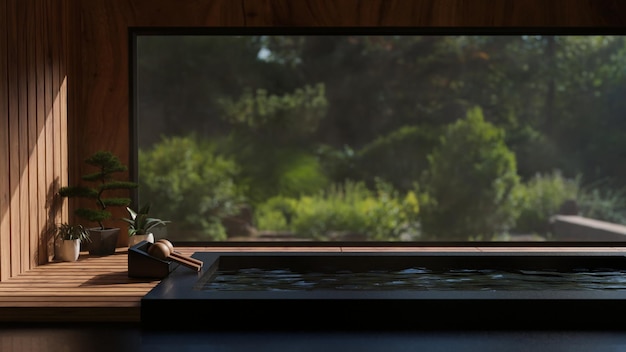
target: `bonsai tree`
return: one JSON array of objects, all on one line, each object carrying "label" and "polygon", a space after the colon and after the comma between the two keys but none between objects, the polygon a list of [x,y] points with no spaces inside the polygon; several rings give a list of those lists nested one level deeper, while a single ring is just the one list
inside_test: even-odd
[{"label": "bonsai tree", "polygon": [[113,215],[107,208],[117,206],[122,207],[127,206],[131,203],[131,199],[127,197],[111,197],[107,196],[110,191],[137,188],[138,184],[133,182],[116,180],[113,175],[127,170],[126,166],[122,164],[118,157],[109,151],[98,151],[85,160],[86,164],[96,167],[98,169],[93,173],[84,175],[80,178],[85,182],[92,184],[91,186],[81,185],[61,187],[58,192],[60,196],[70,198],[74,197],[89,199],[93,201],[93,208],[81,207],[77,208],[74,213],[78,217],[88,221],[97,223],[101,230],[107,229],[104,225],[104,221],[110,219]]}]

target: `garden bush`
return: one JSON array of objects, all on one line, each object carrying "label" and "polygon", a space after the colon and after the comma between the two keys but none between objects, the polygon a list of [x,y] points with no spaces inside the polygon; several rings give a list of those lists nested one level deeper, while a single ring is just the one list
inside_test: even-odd
[{"label": "garden bush", "polygon": [[170,237],[182,236],[186,240],[226,240],[226,233],[221,223],[222,219],[237,214],[243,201],[243,190],[234,181],[238,175],[239,167],[233,160],[215,153],[214,147],[210,142],[199,140],[193,136],[165,138],[150,149],[139,151],[139,195],[141,203],[152,202],[154,212],[172,221],[168,226]]},{"label": "garden bush", "polygon": [[418,235],[419,225],[417,218],[419,207],[416,195],[411,191],[402,197],[393,187],[378,180],[375,191],[368,189],[364,182],[347,181],[342,184],[336,184],[314,195],[295,198],[275,197],[260,205],[254,214],[259,230],[289,231],[298,237],[320,241],[339,239],[351,236],[365,240],[379,240],[383,241],[415,239]]},{"label": "garden bush", "polygon": [[500,233],[508,231],[514,224],[519,200],[516,195],[519,178],[516,172],[516,156],[505,146],[504,131],[485,120],[479,106],[469,110],[466,117],[458,120],[448,126],[438,145],[428,157],[429,165],[421,184],[428,200],[422,205],[420,214],[424,237],[430,240],[450,241],[489,240]]}]

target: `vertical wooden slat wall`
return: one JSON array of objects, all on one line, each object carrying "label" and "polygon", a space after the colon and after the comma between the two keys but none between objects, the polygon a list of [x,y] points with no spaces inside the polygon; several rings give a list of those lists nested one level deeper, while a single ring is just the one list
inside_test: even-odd
[{"label": "vertical wooden slat wall", "polygon": [[60,182],[67,180],[67,119],[65,83],[66,41],[63,37],[67,27],[63,22],[68,20],[64,13],[66,0],[1,0],[0,5],[0,231],[0,282],[50,260],[48,244],[52,227],[62,220],[62,208],[55,204],[54,194]]},{"label": "vertical wooden slat wall", "polygon": [[[51,259],[49,230],[56,223],[66,220],[73,205],[53,197],[59,187],[82,174],[83,160],[94,151],[104,148],[113,151],[126,163],[130,160],[128,30],[132,26],[203,26],[218,27],[241,26],[304,26],[308,27],[331,26],[615,26],[626,25],[626,1],[616,0],[593,1],[585,0],[302,0],[217,0],[195,1],[154,0],[0,0],[0,282]],[[120,236],[122,247],[128,238]]]},{"label": "vertical wooden slat wall", "polygon": [[10,198],[9,165],[9,113],[8,102],[9,98],[8,89],[8,27],[7,16],[8,4],[5,2],[0,2],[0,171],[0,274],[0,281],[10,276],[10,243],[9,239],[10,229]]}]

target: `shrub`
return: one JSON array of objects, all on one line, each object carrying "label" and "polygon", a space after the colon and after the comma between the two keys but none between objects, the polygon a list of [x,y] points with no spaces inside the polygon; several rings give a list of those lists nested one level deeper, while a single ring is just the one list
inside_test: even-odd
[{"label": "shrub", "polygon": [[520,204],[520,214],[516,222],[515,232],[532,234],[547,235],[550,229],[550,217],[558,213],[559,209],[566,200],[576,200],[580,185],[579,178],[573,179],[566,179],[558,169],[549,174],[537,174],[519,187],[522,200]]},{"label": "shrub", "polygon": [[427,154],[436,143],[436,136],[439,132],[431,128],[420,126],[404,126],[388,134],[379,137],[358,151],[356,161],[356,168],[360,174],[360,178],[373,185],[378,177],[392,184],[396,189],[404,191],[410,190],[419,176],[427,167]]},{"label": "shrub", "polygon": [[222,150],[236,160],[239,166],[238,183],[247,187],[246,198],[254,207],[275,196],[297,197],[303,195],[309,195],[327,187],[329,182],[317,157],[306,151],[288,147],[278,147],[255,140],[250,140],[242,135],[238,135],[242,139],[234,138],[225,141],[221,146]]},{"label": "shrub", "polygon": [[236,215],[243,200],[242,191],[234,182],[240,168],[232,159],[216,154],[213,145],[205,141],[198,140],[192,136],[165,138],[149,150],[139,150],[139,167],[140,198],[147,199],[152,203],[153,210],[172,221],[172,237],[179,235],[190,241],[192,236],[199,240],[226,240],[226,233],[220,221],[229,216]]},{"label": "shrub", "polygon": [[607,187],[594,186],[596,187],[583,187],[578,198],[578,204],[581,216],[589,217],[594,219],[626,225],[626,195],[624,189],[615,190]]},{"label": "shrub", "polygon": [[327,240],[338,234],[345,233],[352,233],[366,235],[366,217],[364,213],[359,212],[359,205],[366,201],[371,196],[364,184],[348,181],[342,185],[334,185],[325,191],[320,192],[316,195],[301,197],[295,205],[295,211],[296,215],[292,222],[292,229],[298,236],[318,240]]},{"label": "shrub", "polygon": [[465,241],[475,239],[488,240],[499,233],[507,230],[515,223],[517,202],[516,189],[519,183],[519,178],[516,173],[516,161],[515,156],[504,143],[504,131],[484,120],[482,110],[478,107],[468,110],[466,118],[458,120],[448,126],[438,145],[428,157],[429,166],[422,183],[428,202],[422,205],[421,216],[424,233],[428,239]]},{"label": "shrub", "polygon": [[364,239],[387,240],[408,240],[416,237],[419,226],[417,220],[419,209],[417,198],[413,192],[409,192],[403,197],[389,184],[377,181],[375,191],[369,190],[363,182],[346,181],[342,184],[336,184],[315,195],[296,198],[275,197],[260,205],[255,213],[255,218],[259,228],[265,230],[287,230],[302,238],[321,240],[340,239],[345,234],[355,235]]},{"label": "shrub", "polygon": [[257,208],[255,212],[255,223],[257,228],[275,231],[283,231],[290,230],[291,222],[295,215],[295,206],[298,201],[294,198],[289,198],[282,196],[278,196],[271,198]]}]

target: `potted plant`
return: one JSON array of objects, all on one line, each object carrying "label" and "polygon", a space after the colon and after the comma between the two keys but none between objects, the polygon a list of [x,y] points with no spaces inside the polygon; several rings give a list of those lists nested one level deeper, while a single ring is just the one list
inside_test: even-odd
[{"label": "potted plant", "polygon": [[129,248],[144,240],[154,244],[154,235],[151,230],[157,227],[162,227],[171,221],[150,217],[149,215],[151,204],[146,204],[137,211],[135,211],[129,207],[126,208],[130,218],[123,218],[121,219],[129,224],[128,232],[129,238]]},{"label": "potted plant", "polygon": [[120,229],[119,227],[106,227],[103,222],[113,217],[108,207],[117,207],[128,206],[132,200],[127,197],[115,197],[107,196],[114,190],[128,190],[138,187],[138,183],[116,180],[113,175],[127,170],[126,166],[122,164],[118,157],[109,151],[97,151],[85,160],[85,163],[96,168],[95,172],[81,176],[82,181],[92,185],[88,186],[82,184],[71,186],[61,187],[58,192],[60,196],[71,198],[83,198],[92,202],[92,207],[86,207],[82,206],[75,209],[74,214],[78,217],[88,221],[97,223],[97,227],[89,228],[91,241],[88,247],[89,253],[93,255],[106,255],[115,253]]},{"label": "potted plant", "polygon": [[80,252],[80,247],[81,243],[86,243],[90,241],[90,231],[82,225],[71,225],[67,223],[63,223],[55,227],[55,236],[57,241],[55,241],[55,259],[61,261],[75,261],[79,258]]}]

